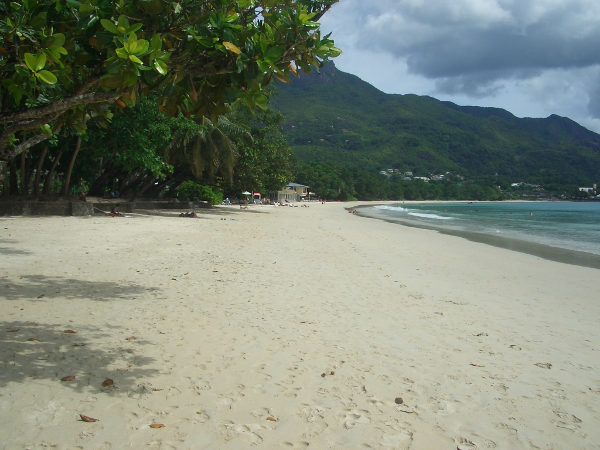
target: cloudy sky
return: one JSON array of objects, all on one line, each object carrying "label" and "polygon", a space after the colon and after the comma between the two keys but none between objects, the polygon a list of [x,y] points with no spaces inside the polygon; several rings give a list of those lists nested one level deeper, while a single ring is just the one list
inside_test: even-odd
[{"label": "cloudy sky", "polygon": [[506,109],[518,117],[546,117],[553,113],[568,117],[596,132],[600,132],[600,0],[341,0],[321,20],[322,30],[333,33],[332,37],[344,53],[334,61],[340,70],[354,74],[387,93],[428,95],[462,105],[494,106]]}]

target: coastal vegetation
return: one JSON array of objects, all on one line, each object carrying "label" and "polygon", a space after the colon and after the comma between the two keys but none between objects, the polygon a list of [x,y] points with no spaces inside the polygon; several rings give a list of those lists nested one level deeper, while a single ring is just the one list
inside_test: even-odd
[{"label": "coastal vegetation", "polygon": [[354,76],[339,71],[328,60],[340,54],[330,37],[321,35],[318,21],[336,0],[221,0],[169,2],[162,0],[127,2],[112,0],[23,0],[0,4],[0,188],[4,196],[88,195],[115,197],[183,198],[191,182],[233,198],[248,190],[267,193],[278,189],[292,180],[306,185],[319,197],[338,200],[439,199],[588,198],[595,195],[600,163],[600,136],[563,117],[551,116],[545,119],[520,119],[499,108],[462,107],[428,97],[386,94]]},{"label": "coastal vegetation", "polygon": [[[137,179],[143,171],[149,184],[166,176],[184,160],[191,161],[196,176],[216,176],[233,165],[233,152],[217,142],[225,143],[224,130],[229,126],[222,116],[244,106],[252,110],[266,107],[268,101],[265,89],[274,79],[286,80],[341,53],[328,36],[321,36],[318,20],[336,0],[287,0],[275,2],[264,0],[184,0],[177,2],[162,0],[144,0],[128,2],[117,0],[22,0],[0,3],[0,154],[3,191],[10,194],[38,194],[42,191],[70,193],[73,175],[87,171],[78,161],[89,148],[102,162],[104,181],[108,180],[108,173],[120,170]],[[110,129],[116,133],[103,149],[98,144],[99,129]],[[97,190],[98,180],[89,175],[76,182]],[[211,165],[197,155],[210,153],[212,147],[226,153],[212,156]],[[134,111],[128,110],[146,99],[157,107],[155,112],[148,108],[149,103]],[[157,120],[159,114],[179,121],[174,125]],[[175,134],[176,144],[164,145],[170,138],[167,128]],[[87,132],[96,128],[96,138]]]}]

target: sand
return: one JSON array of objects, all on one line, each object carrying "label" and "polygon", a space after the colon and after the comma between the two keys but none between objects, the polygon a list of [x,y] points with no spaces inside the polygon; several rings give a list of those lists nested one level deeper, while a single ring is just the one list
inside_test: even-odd
[{"label": "sand", "polygon": [[[0,448],[161,448],[194,449],[287,448],[410,448],[415,449],[534,448],[551,449],[600,448],[600,270],[551,261],[423,229],[416,229],[348,214],[343,203],[300,207],[219,207],[194,219],[171,216],[131,215],[127,217],[0,217]],[[80,414],[99,421],[83,422]]]}]

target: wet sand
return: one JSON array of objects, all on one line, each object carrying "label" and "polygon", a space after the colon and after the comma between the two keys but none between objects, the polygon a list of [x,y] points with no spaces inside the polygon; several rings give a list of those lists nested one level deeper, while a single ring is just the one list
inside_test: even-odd
[{"label": "wet sand", "polygon": [[552,261],[592,268],[600,269],[600,255],[588,252],[566,249],[518,239],[505,236],[501,236],[463,230],[452,230],[442,227],[437,227],[433,225],[426,225],[408,220],[403,220],[402,218],[392,219],[364,207],[356,208],[357,213],[363,216],[411,227],[438,231],[443,234],[461,237],[473,241],[506,249],[525,253]]}]

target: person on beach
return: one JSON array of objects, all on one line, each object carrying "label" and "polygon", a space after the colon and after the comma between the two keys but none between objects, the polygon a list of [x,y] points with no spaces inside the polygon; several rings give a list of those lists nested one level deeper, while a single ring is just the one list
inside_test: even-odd
[{"label": "person on beach", "polygon": [[122,215],[119,211],[119,203],[112,208],[110,213],[108,214],[112,217],[123,217],[123,213]]}]

